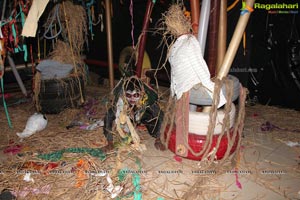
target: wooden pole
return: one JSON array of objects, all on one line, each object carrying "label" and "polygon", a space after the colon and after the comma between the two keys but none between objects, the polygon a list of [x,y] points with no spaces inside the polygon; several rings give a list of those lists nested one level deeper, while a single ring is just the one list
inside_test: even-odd
[{"label": "wooden pole", "polygon": [[154,4],[152,0],[148,0],[147,3],[146,10],[144,18],[142,31],[139,45],[138,50],[138,56],[136,68],[136,73],[137,77],[141,78],[143,60],[144,56],[145,48],[146,44],[147,32],[146,32],[149,26],[150,17],[152,12],[152,7],[153,9]]},{"label": "wooden pole", "polygon": [[219,0],[211,0],[211,7],[209,24],[208,31],[208,51],[207,64],[212,78],[213,77],[215,76],[217,59],[218,55],[217,45],[218,41],[218,35],[219,19],[219,15],[220,5]]},{"label": "wooden pole", "polygon": [[191,20],[193,32],[193,33],[197,38],[198,33],[199,23],[200,7],[199,0],[190,0],[191,10]]},{"label": "wooden pole", "polygon": [[105,0],[106,14],[106,20],[107,38],[107,43],[108,57],[109,75],[109,80],[110,88],[113,89],[114,87],[114,76],[113,59],[113,53],[112,36],[111,19],[111,1],[109,0]]},{"label": "wooden pole", "polygon": [[220,3],[220,14],[219,21],[218,40],[218,52],[216,68],[216,73],[217,75],[220,70],[220,68],[224,58],[226,50],[227,32],[227,0],[221,0]]},{"label": "wooden pole", "polygon": [[[223,78],[227,76],[235,56],[240,43],[244,32],[248,22],[250,16],[250,12],[244,12],[242,9],[242,13],[244,14],[241,14],[230,43],[227,51],[224,58],[223,62],[217,75],[217,78],[221,80]],[[247,0],[245,4],[246,7],[252,8],[254,3],[254,0]]]}]

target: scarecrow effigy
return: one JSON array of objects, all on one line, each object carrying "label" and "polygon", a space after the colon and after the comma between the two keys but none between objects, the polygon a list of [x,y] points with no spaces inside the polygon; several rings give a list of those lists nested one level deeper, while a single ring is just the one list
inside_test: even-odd
[{"label": "scarecrow effigy", "polygon": [[136,148],[141,149],[139,146],[140,140],[138,135],[136,131],[136,127],[141,124],[145,125],[150,135],[156,138],[154,146],[161,151],[165,149],[160,140],[160,128],[163,118],[164,114],[161,109],[158,103],[158,96],[156,92],[136,76],[132,76],[130,77],[126,77],[121,79],[113,91],[113,98],[112,103],[107,112],[104,121],[104,134],[107,140],[108,144],[103,149],[106,151],[113,149],[113,126],[115,122],[116,129],[119,134],[123,138],[130,136],[132,139],[133,144]]},{"label": "scarecrow effigy", "polygon": [[[170,37],[173,41],[169,48],[168,57],[171,67],[171,93],[168,106],[165,112],[165,117],[161,132],[165,133],[161,138],[162,142],[172,151],[176,154],[180,156],[195,160],[224,160],[236,150],[239,146],[243,127],[244,113],[245,89],[239,86],[240,90],[240,99],[239,112],[236,119],[236,111],[233,96],[233,82],[226,77],[229,67],[222,66],[220,72],[215,80],[211,79],[210,73],[207,65],[204,59],[199,42],[196,37],[192,34],[192,26],[190,22],[184,15],[183,9],[178,5],[172,5],[162,18],[162,22],[165,38]],[[203,91],[212,98],[210,112],[196,112],[189,109],[189,103],[195,103],[199,106],[204,106],[191,99],[190,91],[201,97]],[[242,30],[247,22],[248,14],[242,17],[237,27],[238,33]],[[240,34],[236,34],[236,38],[240,38]],[[227,51],[232,53],[232,47]],[[224,58],[224,62],[229,60]],[[233,53],[230,58],[234,57]]]}]

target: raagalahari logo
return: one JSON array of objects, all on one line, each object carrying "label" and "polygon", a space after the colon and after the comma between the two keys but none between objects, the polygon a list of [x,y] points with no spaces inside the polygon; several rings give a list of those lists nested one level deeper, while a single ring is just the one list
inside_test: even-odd
[{"label": "raagalahari logo", "polygon": [[275,3],[269,4],[259,3],[255,2],[253,8],[256,9],[261,9],[266,10],[271,14],[297,14],[298,12],[298,3]]}]

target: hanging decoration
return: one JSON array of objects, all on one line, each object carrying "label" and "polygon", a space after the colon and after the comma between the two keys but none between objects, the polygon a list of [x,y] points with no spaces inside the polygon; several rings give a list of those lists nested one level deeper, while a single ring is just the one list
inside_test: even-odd
[{"label": "hanging decoration", "polygon": [[28,0],[25,4],[23,0],[15,0],[13,4],[13,9],[10,16],[5,20],[3,19],[1,23],[1,27],[3,36],[3,46],[6,50],[6,53],[16,53],[23,52],[24,56],[24,61],[27,62],[28,53],[27,46],[25,42],[24,37],[20,35],[20,31],[24,28],[25,20],[27,16],[32,3],[32,1]]}]

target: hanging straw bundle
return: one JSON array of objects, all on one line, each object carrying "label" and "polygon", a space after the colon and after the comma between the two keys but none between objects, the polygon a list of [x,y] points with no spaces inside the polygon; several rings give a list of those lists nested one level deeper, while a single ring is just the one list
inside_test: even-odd
[{"label": "hanging straw bundle", "polygon": [[87,30],[88,32],[87,24],[86,20],[87,18],[85,10],[82,6],[78,5],[74,5],[71,1],[67,1],[62,3],[62,10],[60,13],[60,17],[65,20],[65,22],[63,30],[63,34],[68,35],[68,40],[73,49],[75,55],[80,55],[80,54],[83,49],[85,41],[87,41]]},{"label": "hanging straw bundle", "polygon": [[52,23],[56,23],[60,26],[57,31],[57,32],[61,31],[61,35],[60,39],[62,39],[65,43],[61,42],[60,40],[56,40],[57,43],[53,50],[50,54],[50,58],[58,61],[63,63],[67,63],[76,65],[83,66],[83,62],[81,60],[81,54],[84,48],[84,44],[87,40],[87,30],[88,32],[87,23],[87,18],[85,10],[82,6],[78,5],[74,5],[71,1],[65,1],[60,4],[56,5],[59,8],[55,7],[50,11],[49,16],[57,16],[56,21],[52,22],[52,19],[48,19],[43,26],[47,29],[52,26]]}]

